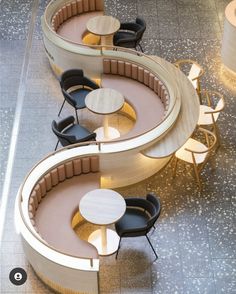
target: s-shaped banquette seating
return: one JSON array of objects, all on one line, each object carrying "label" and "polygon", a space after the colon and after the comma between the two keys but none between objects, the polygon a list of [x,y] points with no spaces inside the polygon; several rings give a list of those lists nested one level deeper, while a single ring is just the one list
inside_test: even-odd
[{"label": "s-shaped banquette seating", "polygon": [[[99,188],[115,188],[136,183],[154,174],[167,164],[171,156],[189,137],[196,126],[199,115],[199,100],[196,92],[187,77],[167,61],[120,47],[113,48],[102,46],[85,46],[82,42],[87,33],[86,24],[91,17],[103,14],[103,0],[52,0],[47,7],[42,18],[42,25],[45,49],[52,68],[57,76],[61,75],[63,71],[73,68],[82,68],[88,77],[100,82],[101,86],[114,89],[122,93],[125,99],[124,107],[120,111],[135,121],[134,126],[130,131],[119,138],[111,141],[72,145],[54,152],[43,159],[30,171],[20,188],[16,202],[16,218],[26,257],[38,276],[50,287],[60,293],[81,294],[99,294],[99,260],[96,248],[76,235],[73,228],[83,220],[78,211],[79,202],[82,196],[91,190]],[[76,38],[70,37],[71,27],[68,23],[73,25]]]}]

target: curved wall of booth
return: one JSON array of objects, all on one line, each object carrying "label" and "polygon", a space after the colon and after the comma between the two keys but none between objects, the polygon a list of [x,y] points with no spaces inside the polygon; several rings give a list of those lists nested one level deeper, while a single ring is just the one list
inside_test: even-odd
[{"label": "curved wall of booth", "polygon": [[[58,10],[69,3],[96,3],[96,0],[79,0],[75,1],[67,0],[56,0],[49,2],[42,20],[45,50],[53,70],[58,77],[64,70],[77,67],[83,69],[86,75],[93,79],[101,80],[104,72],[103,64],[105,59],[113,60],[131,64],[148,72],[152,79],[156,78],[157,84],[161,82],[164,86],[168,95],[168,103],[164,116],[160,122],[139,134],[132,135],[109,142],[92,142],[88,145],[80,144],[66,147],[52,153],[35,165],[26,177],[19,190],[16,202],[15,213],[17,228],[21,236],[26,256],[38,276],[48,285],[61,293],[99,293],[99,259],[93,257],[73,256],[47,243],[39,234],[33,224],[29,211],[30,198],[35,187],[45,176],[70,160],[75,160],[85,156],[95,156],[99,157],[100,188],[112,188],[124,186],[136,183],[151,176],[167,164],[171,156],[179,147],[183,145],[192,133],[197,123],[199,112],[199,99],[188,78],[171,64],[157,57],[148,56],[139,52],[122,48],[99,46],[89,46],[74,43],[59,36],[52,27],[52,20]],[[62,179],[66,181],[71,179]]]}]

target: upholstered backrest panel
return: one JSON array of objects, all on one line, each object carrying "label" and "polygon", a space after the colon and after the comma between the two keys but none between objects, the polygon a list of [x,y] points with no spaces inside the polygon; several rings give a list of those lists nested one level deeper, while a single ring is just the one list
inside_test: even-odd
[{"label": "upholstered backrest panel", "polygon": [[[39,182],[37,183],[32,191],[29,201],[29,216],[33,225],[35,225],[34,217],[37,209],[41,202],[42,198],[46,196],[47,192],[51,190],[52,188],[65,180],[81,174],[86,174],[92,172],[99,172],[99,156],[92,156],[90,157],[84,157],[72,160],[64,163],[54,168],[41,178]],[[37,228],[36,229],[37,232]]]},{"label": "upholstered backrest panel", "polygon": [[160,97],[163,104],[165,108],[165,111],[167,111],[169,104],[169,95],[167,90],[164,84],[156,77],[152,73],[140,66],[129,62],[113,59],[109,59],[105,58],[103,61],[103,70],[104,74],[110,74],[124,76],[136,80],[145,85],[151,89]]}]

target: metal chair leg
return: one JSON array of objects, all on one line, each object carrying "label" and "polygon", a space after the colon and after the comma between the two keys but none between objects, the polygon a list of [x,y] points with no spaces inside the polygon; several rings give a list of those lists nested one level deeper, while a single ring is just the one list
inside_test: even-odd
[{"label": "metal chair leg", "polygon": [[197,182],[198,185],[200,190],[202,189],[200,188],[202,188],[200,179],[198,170],[196,165],[194,164],[193,163],[193,167],[195,175]]},{"label": "metal chair leg", "polygon": [[142,53],[144,53],[142,46],[139,44],[138,44]]},{"label": "metal chair leg", "polygon": [[56,151],[59,143],[59,140],[58,140],[56,145],[54,151]]},{"label": "metal chair leg", "polygon": [[115,259],[117,259],[118,253],[120,248],[121,238],[120,236],[120,238],[117,251],[116,254]]},{"label": "metal chair leg", "polygon": [[65,103],[65,98],[64,100],[58,114],[58,118],[60,116],[62,109]]},{"label": "metal chair leg", "polygon": [[150,240],[147,235],[145,235],[154,253],[156,257],[156,259],[158,259],[158,255],[157,255],[153,246]]},{"label": "metal chair leg", "polygon": [[75,110],[76,118],[78,125],[79,123],[79,121],[77,111],[75,107]]}]

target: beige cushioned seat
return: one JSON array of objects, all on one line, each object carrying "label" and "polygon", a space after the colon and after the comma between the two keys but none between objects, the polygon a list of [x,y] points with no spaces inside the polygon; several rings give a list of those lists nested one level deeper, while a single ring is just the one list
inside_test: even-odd
[{"label": "beige cushioned seat", "polygon": [[77,212],[80,199],[88,192],[99,187],[100,173],[90,173],[77,176],[63,182],[53,188],[42,201],[39,206],[35,218],[36,226],[42,238],[47,241],[47,243],[59,250],[68,254],[82,257],[97,258],[98,254],[96,248],[87,242],[80,239],[75,233],[72,228],[71,223],[72,218],[75,212]]},{"label": "beige cushioned seat", "polygon": [[143,84],[133,79],[122,76],[106,74],[102,74],[102,87],[112,88],[118,91],[124,95],[125,99],[134,109],[136,113],[137,120],[134,126],[130,132],[126,134],[121,136],[122,139],[129,138],[127,137],[138,135],[151,129],[158,125],[162,120],[164,116],[165,112],[165,108],[161,100],[154,91]]},{"label": "beige cushioned seat", "polygon": [[[60,251],[77,257],[98,258],[98,253],[95,247],[89,243],[80,239],[73,230],[75,222],[72,229],[72,219],[77,212],[80,199],[86,193],[94,189],[100,188],[99,156],[92,156],[90,157],[81,157],[59,164],[48,171],[36,184],[30,195],[28,209],[29,217],[36,232],[51,246]],[[84,220],[81,215],[77,221]]]},{"label": "beige cushioned seat", "polygon": [[85,13],[75,16],[74,16],[68,19],[61,24],[57,31],[57,34],[73,42],[78,43],[83,43],[83,38],[88,32],[86,26],[87,23],[89,19],[94,17],[96,16],[103,15],[103,11],[95,11],[91,12]]}]

